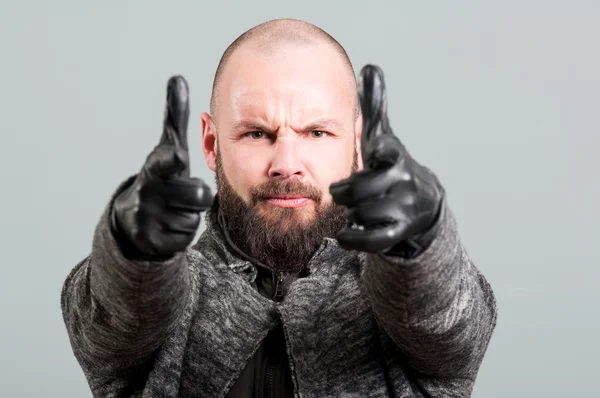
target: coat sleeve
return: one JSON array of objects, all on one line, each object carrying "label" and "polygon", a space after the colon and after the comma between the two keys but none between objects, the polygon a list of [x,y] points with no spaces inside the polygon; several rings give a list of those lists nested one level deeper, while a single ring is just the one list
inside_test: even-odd
[{"label": "coat sleeve", "polygon": [[496,323],[497,309],[494,294],[491,287],[479,270],[475,267],[460,241],[454,217],[444,200],[439,222],[439,230],[430,247],[416,257],[411,259],[375,254],[366,254],[362,277],[365,290],[371,302],[378,323],[402,356],[402,360],[414,373],[416,379],[424,380],[424,390],[429,385],[436,397],[441,379],[452,391],[445,391],[442,396],[469,396]]},{"label": "coat sleeve", "polygon": [[61,294],[61,309],[73,352],[94,392],[102,396],[101,385],[109,382],[124,385],[149,363],[149,359],[165,339],[183,312],[189,294],[189,273],[185,253],[180,253],[167,261],[159,263],[142,263],[130,261],[122,255],[112,234],[109,217],[114,198],[132,181],[128,179],[117,189],[103,213],[94,233],[91,254],[76,265],[65,280]]}]

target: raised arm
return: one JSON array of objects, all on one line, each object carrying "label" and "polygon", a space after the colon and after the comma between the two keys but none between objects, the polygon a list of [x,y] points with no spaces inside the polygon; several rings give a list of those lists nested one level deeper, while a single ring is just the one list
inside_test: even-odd
[{"label": "raised arm", "polygon": [[181,77],[174,77],[168,82],[166,110],[162,136],[159,145],[151,152],[139,173],[123,182],[112,196],[95,230],[91,254],[74,267],[64,283],[61,298],[61,305],[72,348],[95,394],[103,396],[102,391],[108,384],[121,383],[124,387],[143,366],[176,324],[188,300],[189,278],[186,249],[193,239],[200,222],[201,213],[209,207],[212,201],[210,190],[200,179],[190,178],[187,139],[187,126],[189,111],[187,82]]},{"label": "raised arm", "polygon": [[363,118],[362,153],[365,168],[350,177],[331,186],[330,191],[335,202],[348,208],[349,226],[336,237],[343,247],[366,253],[362,279],[380,326],[395,344],[402,356],[402,360],[431,387],[442,380],[454,389],[452,393],[446,391],[444,396],[466,396],[471,389],[496,322],[497,311],[493,293],[488,283],[471,262],[460,241],[453,216],[447,205],[444,189],[433,172],[415,161],[391,129],[387,115],[387,96],[381,68],[368,64],[361,72],[359,79],[359,91]]}]

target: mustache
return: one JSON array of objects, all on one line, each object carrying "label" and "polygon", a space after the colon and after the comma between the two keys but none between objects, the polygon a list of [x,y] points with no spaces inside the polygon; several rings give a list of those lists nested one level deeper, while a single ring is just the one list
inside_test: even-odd
[{"label": "mustache", "polygon": [[302,195],[314,201],[318,204],[321,202],[322,194],[316,187],[306,184],[304,184],[296,180],[270,180],[251,189],[251,196],[252,202],[255,206],[259,201],[271,196],[280,195]]}]

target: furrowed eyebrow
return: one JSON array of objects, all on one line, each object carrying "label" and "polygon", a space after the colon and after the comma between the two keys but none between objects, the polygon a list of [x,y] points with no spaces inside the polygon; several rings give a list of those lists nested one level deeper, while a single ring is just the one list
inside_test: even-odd
[{"label": "furrowed eyebrow", "polygon": [[[308,131],[331,130],[338,131],[342,129],[342,123],[335,119],[319,119],[301,128],[300,131],[304,132]],[[234,131],[261,131],[275,133],[270,127],[263,123],[253,120],[241,120],[234,123],[233,128]]]},{"label": "furrowed eyebrow", "polygon": [[338,121],[334,119],[321,119],[311,123],[302,129],[305,131],[332,130],[337,131],[342,129],[342,124]]},{"label": "furrowed eyebrow", "polygon": [[268,128],[269,127],[264,124],[259,122],[248,120],[241,120],[234,123],[233,128],[234,131],[246,130],[249,131],[269,131],[272,129]]}]

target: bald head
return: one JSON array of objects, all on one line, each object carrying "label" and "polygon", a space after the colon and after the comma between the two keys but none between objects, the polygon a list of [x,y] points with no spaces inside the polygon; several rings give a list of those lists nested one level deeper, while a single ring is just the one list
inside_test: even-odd
[{"label": "bald head", "polygon": [[[291,48],[313,48],[326,46],[341,59],[342,70],[339,72],[350,80],[352,87],[356,86],[355,74],[350,60],[345,50],[336,39],[320,28],[307,22],[293,19],[279,19],[266,22],[252,28],[235,39],[225,51],[218,65],[213,82],[210,104],[210,111],[214,118],[217,112],[221,90],[221,82],[231,58],[241,50],[247,50],[251,53],[256,53],[270,56],[282,51],[287,51]],[[357,96],[354,104],[357,116],[360,110]]]}]

